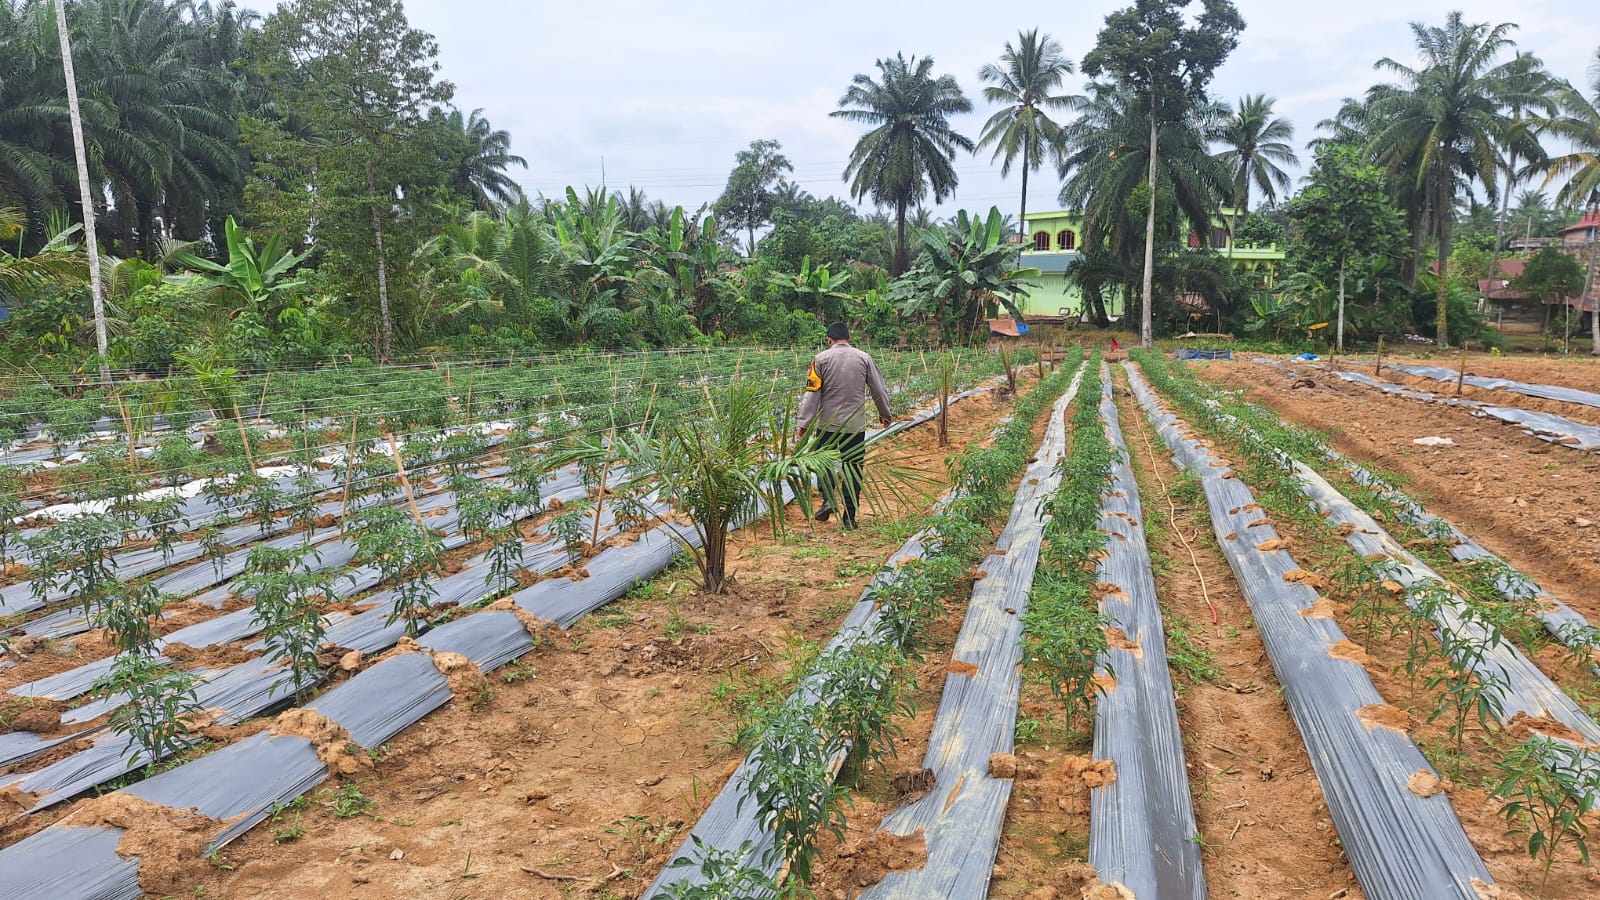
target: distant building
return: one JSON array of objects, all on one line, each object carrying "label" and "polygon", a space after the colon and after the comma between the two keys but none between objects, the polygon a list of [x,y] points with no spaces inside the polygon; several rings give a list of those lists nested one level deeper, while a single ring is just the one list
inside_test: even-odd
[{"label": "distant building", "polygon": [[1561,235],[1563,248],[1569,251],[1586,249],[1597,240],[1597,233],[1600,233],[1600,212],[1589,212],[1580,221],[1562,230]]},{"label": "distant building", "polygon": [[[1510,283],[1524,272],[1526,260],[1518,258],[1500,259],[1498,277],[1479,279],[1480,310],[1486,314],[1491,326],[1504,333],[1536,334],[1551,328],[1554,312],[1561,305],[1540,303],[1523,292],[1512,289]],[[1600,238],[1600,213],[1589,212],[1580,221],[1562,230],[1559,238],[1518,240],[1510,242],[1513,249],[1528,251],[1554,246],[1575,257],[1586,268]],[[1600,301],[1600,284],[1590,285],[1584,296],[1571,298],[1566,302],[1579,312],[1591,312]]]},{"label": "distant building", "polygon": [[[1082,262],[1083,218],[1071,210],[1029,213],[1023,230],[1021,266],[1040,269],[1041,275],[1019,304],[1027,316],[1079,318],[1085,313],[1085,305],[1081,290],[1068,276],[1071,269]],[[1189,234],[1188,246],[1195,249],[1208,246],[1225,256],[1231,256],[1235,269],[1254,275],[1257,287],[1267,290],[1275,286],[1285,253],[1275,246],[1261,247],[1242,245],[1234,246],[1226,224],[1233,210],[1221,209],[1208,235]],[[1107,314],[1115,319],[1126,313],[1127,305],[1120,291],[1113,290],[1105,297]]]}]

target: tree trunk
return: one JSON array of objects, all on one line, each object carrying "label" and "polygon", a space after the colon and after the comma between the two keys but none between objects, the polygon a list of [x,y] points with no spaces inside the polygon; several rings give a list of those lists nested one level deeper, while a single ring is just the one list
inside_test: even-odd
[{"label": "tree trunk", "polygon": [[747,255],[750,259],[754,259],[755,255],[755,249],[754,226],[753,222],[747,225]]},{"label": "tree trunk", "polygon": [[1018,228],[1023,240],[1022,248],[1026,250],[1031,246],[1029,243],[1031,236],[1026,219],[1027,190],[1030,161],[1028,148],[1025,144],[1023,165],[1021,175],[1021,194],[1019,206],[1019,215]]},{"label": "tree trunk", "polygon": [[898,276],[904,273],[908,267],[906,244],[906,221],[907,203],[904,198],[897,198],[896,203],[897,236],[895,253],[891,270],[891,276]]},{"label": "tree trunk", "polygon": [[1338,314],[1336,329],[1336,348],[1341,354],[1344,350],[1345,309],[1346,299],[1346,262],[1342,260],[1339,275]]},{"label": "tree trunk", "polygon": [[65,0],[55,0],[55,10],[69,110],[70,127],[73,139],[80,194],[80,201],[86,252],[88,261],[97,352],[99,356],[99,372],[102,383],[109,387],[111,382],[108,360],[108,343],[92,187],[90,181],[80,107],[67,22],[64,8]]},{"label": "tree trunk", "polygon": [[1449,178],[1440,178],[1435,213],[1439,218],[1437,223],[1438,235],[1438,257],[1439,269],[1438,276],[1436,322],[1436,340],[1439,348],[1449,347],[1447,312],[1449,290],[1449,254],[1453,211],[1451,207],[1452,193],[1449,189]]},{"label": "tree trunk", "polygon": [[377,267],[376,272],[379,303],[380,323],[378,354],[380,363],[388,362],[392,346],[392,323],[389,304],[383,223],[376,197],[375,181],[369,168],[367,175],[367,187],[373,203],[371,212],[374,234]]},{"label": "tree trunk", "polygon": [[1152,97],[1150,116],[1150,136],[1147,183],[1149,192],[1142,281],[1142,305],[1140,323],[1140,345],[1147,350],[1153,348],[1153,279],[1156,202],[1156,170],[1158,127],[1154,102]]},{"label": "tree trunk", "polygon": [[1585,285],[1584,298],[1596,303],[1591,321],[1593,329],[1592,342],[1592,355],[1600,356],[1600,292],[1596,291],[1597,267],[1600,267],[1600,229],[1596,229],[1595,238],[1590,241],[1588,267]]},{"label": "tree trunk", "polygon": [[1509,150],[1506,174],[1506,183],[1503,189],[1500,209],[1497,217],[1495,239],[1492,251],[1488,277],[1490,282],[1489,293],[1494,291],[1494,282],[1498,277],[1500,270],[1500,256],[1504,249],[1504,235],[1515,168],[1516,158],[1515,150]]}]

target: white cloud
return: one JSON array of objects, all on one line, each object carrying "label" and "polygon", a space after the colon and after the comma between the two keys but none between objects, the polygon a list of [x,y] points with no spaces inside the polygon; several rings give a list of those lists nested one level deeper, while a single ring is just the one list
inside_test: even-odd
[{"label": "white cloud", "polygon": [[[759,137],[780,139],[802,185],[813,193],[845,195],[841,172],[859,128],[828,117],[855,72],[872,72],[874,59],[898,52],[935,57],[938,72],[953,74],[980,108],[957,125],[974,139],[985,116],[975,72],[1022,29],[1037,27],[1054,35],[1076,62],[1092,47],[1105,15],[1129,0],[1105,0],[981,12],[970,4],[936,0],[917,5],[821,0],[796,5],[694,0],[675,4],[626,1],[599,4],[407,0],[410,21],[438,36],[444,76],[457,84],[456,104],[464,109],[483,108],[492,123],[509,131],[531,170],[513,172],[529,190],[556,194],[565,184],[598,184],[602,157],[610,186],[638,185],[655,198],[691,206],[716,197],[738,150]],[[1584,4],[1534,0],[1513,6],[1481,0],[1448,3],[1366,0],[1326,3],[1236,0],[1248,24],[1239,48],[1213,81],[1215,94],[1230,101],[1247,92],[1279,97],[1278,113],[1294,121],[1300,142],[1315,136],[1314,123],[1333,114],[1340,102],[1382,79],[1371,63],[1385,55],[1409,62],[1415,57],[1408,21],[1440,24],[1450,9],[1461,9],[1469,21],[1519,21],[1518,46],[1539,55],[1556,75],[1582,80],[1600,37]],[[954,200],[958,205],[1015,207],[1018,179],[1002,180],[985,155],[957,161],[963,183]],[[1042,170],[1030,186],[1030,207],[1043,208],[1054,203],[1056,175]]]}]

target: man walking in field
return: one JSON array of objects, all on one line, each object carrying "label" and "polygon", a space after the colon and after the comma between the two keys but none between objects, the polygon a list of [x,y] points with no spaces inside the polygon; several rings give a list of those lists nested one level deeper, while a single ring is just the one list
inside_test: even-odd
[{"label": "man walking in field", "polygon": [[842,490],[837,490],[832,476],[820,479],[824,502],[814,517],[819,521],[827,521],[835,511],[833,505],[836,499],[842,506],[842,525],[845,530],[855,530],[865,459],[866,397],[869,392],[877,410],[879,423],[886,428],[892,420],[888,394],[881,375],[872,357],[850,344],[848,329],[843,322],[834,322],[827,329],[829,347],[814,358],[807,376],[805,393],[800,404],[798,438],[803,439],[810,433],[816,448],[838,450],[843,472]]}]

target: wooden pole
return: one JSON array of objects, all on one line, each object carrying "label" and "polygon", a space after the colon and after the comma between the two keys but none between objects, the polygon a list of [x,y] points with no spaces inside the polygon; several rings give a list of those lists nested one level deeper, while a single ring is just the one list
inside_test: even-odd
[{"label": "wooden pole", "polygon": [[1463,341],[1459,361],[1459,370],[1455,393],[1458,397],[1462,393],[1465,373],[1467,348],[1465,339]]},{"label": "wooden pole", "polygon": [[402,455],[393,434],[386,430],[384,435],[391,449],[398,475],[414,519],[419,528],[425,530],[425,526],[403,463]]},{"label": "wooden pole", "polygon": [[359,413],[353,417],[351,436],[346,451],[346,470],[341,504],[340,527],[342,532],[347,517],[354,456],[359,424]]},{"label": "wooden pole", "polygon": [[242,421],[242,417],[237,403],[233,403],[233,410],[237,427],[240,434],[247,461],[253,473],[255,472],[256,466],[251,448],[247,430]]},{"label": "wooden pole", "polygon": [[138,464],[135,449],[136,442],[131,419],[125,403],[119,394],[116,400],[125,428],[125,433],[128,445],[128,451],[130,467],[130,473],[137,475],[138,471]]},{"label": "wooden pole", "polygon": [[1384,336],[1380,335],[1378,341],[1374,375],[1376,378],[1381,372],[1381,360],[1384,347]]},{"label": "wooden pole", "polygon": [[264,409],[264,405],[272,372],[270,370],[264,378],[262,391],[260,395],[256,409],[256,415],[260,418]]}]

